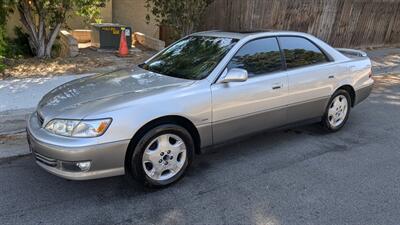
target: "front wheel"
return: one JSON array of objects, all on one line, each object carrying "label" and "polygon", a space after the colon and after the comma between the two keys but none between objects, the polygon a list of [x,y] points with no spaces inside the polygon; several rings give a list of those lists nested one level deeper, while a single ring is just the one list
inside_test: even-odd
[{"label": "front wheel", "polygon": [[322,124],[325,129],[330,132],[334,132],[339,130],[344,126],[348,119],[351,107],[351,99],[349,94],[347,91],[340,89],[333,94],[326,109],[326,111],[322,120]]},{"label": "front wheel", "polygon": [[164,124],[150,130],[142,137],[135,147],[130,162],[131,173],[134,179],[143,182],[147,185],[153,187],[162,187],[171,184],[181,178],[192,160],[194,155],[194,143],[192,138],[188,131],[182,127],[174,124]]}]

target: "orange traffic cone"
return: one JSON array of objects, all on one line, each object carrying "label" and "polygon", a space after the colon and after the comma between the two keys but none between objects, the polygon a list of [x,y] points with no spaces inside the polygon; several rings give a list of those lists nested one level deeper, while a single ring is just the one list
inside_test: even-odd
[{"label": "orange traffic cone", "polygon": [[129,51],[128,49],[127,42],[125,34],[125,30],[122,30],[121,34],[119,50],[119,55],[120,57],[124,57],[128,55]]}]

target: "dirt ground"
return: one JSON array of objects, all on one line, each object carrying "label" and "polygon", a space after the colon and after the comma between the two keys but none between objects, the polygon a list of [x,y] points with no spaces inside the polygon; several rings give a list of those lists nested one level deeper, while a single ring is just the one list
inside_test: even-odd
[{"label": "dirt ground", "polygon": [[32,77],[52,76],[70,74],[78,74],[94,72],[105,72],[121,68],[129,67],[141,63],[156,52],[142,48],[138,46],[138,47],[132,49],[128,57],[121,58],[116,55],[116,52],[106,51],[99,51],[89,48],[81,48],[78,56],[71,58],[63,58],[41,59],[34,58],[18,59],[7,59],[6,62],[7,67],[3,74],[0,73],[0,79],[25,78]]}]

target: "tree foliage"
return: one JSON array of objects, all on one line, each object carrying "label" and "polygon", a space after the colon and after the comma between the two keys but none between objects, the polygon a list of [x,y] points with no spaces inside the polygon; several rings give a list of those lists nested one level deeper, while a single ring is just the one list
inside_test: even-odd
[{"label": "tree foliage", "polygon": [[278,51],[271,51],[267,52],[258,52],[254,54],[239,55],[235,55],[231,62],[229,63],[228,68],[239,68],[246,69],[250,76],[259,74],[263,74],[276,71],[276,70],[281,68],[281,53]]},{"label": "tree foliage", "polygon": [[[79,8],[77,8],[76,14],[83,17],[86,24],[96,23],[100,23],[102,22],[101,13],[101,8],[104,8],[105,6],[106,0],[92,0],[92,4],[86,4],[88,5],[80,4],[79,3]],[[83,1],[79,2],[82,3],[82,2]]]},{"label": "tree foliage", "polygon": [[[171,27],[176,31],[178,36],[182,37],[192,33],[197,29],[201,21],[201,19],[207,6],[213,2],[213,0],[146,0],[146,6],[149,11],[153,15],[156,22],[160,25],[165,25]],[[147,15],[146,19],[150,22],[150,15]]]},{"label": "tree foliage", "polygon": [[0,0],[0,72],[2,72],[4,70],[5,66],[3,62],[3,59],[6,53],[7,49],[6,34],[5,27],[7,19],[8,14],[12,11],[12,7],[14,3],[14,1],[12,0]]},{"label": "tree foliage", "polygon": [[325,55],[319,52],[312,51],[308,51],[304,49],[284,49],[284,51],[286,62],[288,68],[293,68],[301,66],[308,65],[320,62],[325,62],[326,60]]},{"label": "tree foliage", "polygon": [[83,11],[89,7],[97,7],[101,3],[103,3],[107,0],[17,0],[17,8],[20,14],[20,19],[29,36],[29,44],[34,54],[35,55],[40,58],[47,58],[51,56],[51,49],[59,33],[62,26],[66,21],[68,13],[72,11],[75,8]]},{"label": "tree foliage", "polygon": [[5,65],[3,61],[4,59],[5,51],[6,47],[5,36],[5,30],[3,26],[0,26],[0,73],[2,73],[5,68]]},{"label": "tree foliage", "polygon": [[0,26],[4,26],[6,24],[9,13],[13,12],[13,8],[16,0],[0,0]]}]

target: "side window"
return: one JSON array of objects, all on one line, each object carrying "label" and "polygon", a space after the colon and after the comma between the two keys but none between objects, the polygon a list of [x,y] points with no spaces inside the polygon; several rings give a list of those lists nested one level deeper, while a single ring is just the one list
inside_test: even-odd
[{"label": "side window", "polygon": [[244,69],[248,71],[249,77],[281,70],[282,68],[281,53],[276,38],[266,38],[262,39],[258,39],[247,43],[243,46],[240,49],[233,58],[232,58],[227,67],[228,69],[235,68],[239,68]]},{"label": "side window", "polygon": [[320,49],[307,39],[299,37],[279,37],[279,42],[283,51],[286,60],[286,64],[288,69],[293,68],[309,65],[321,63],[328,61],[324,53],[322,53]]}]

